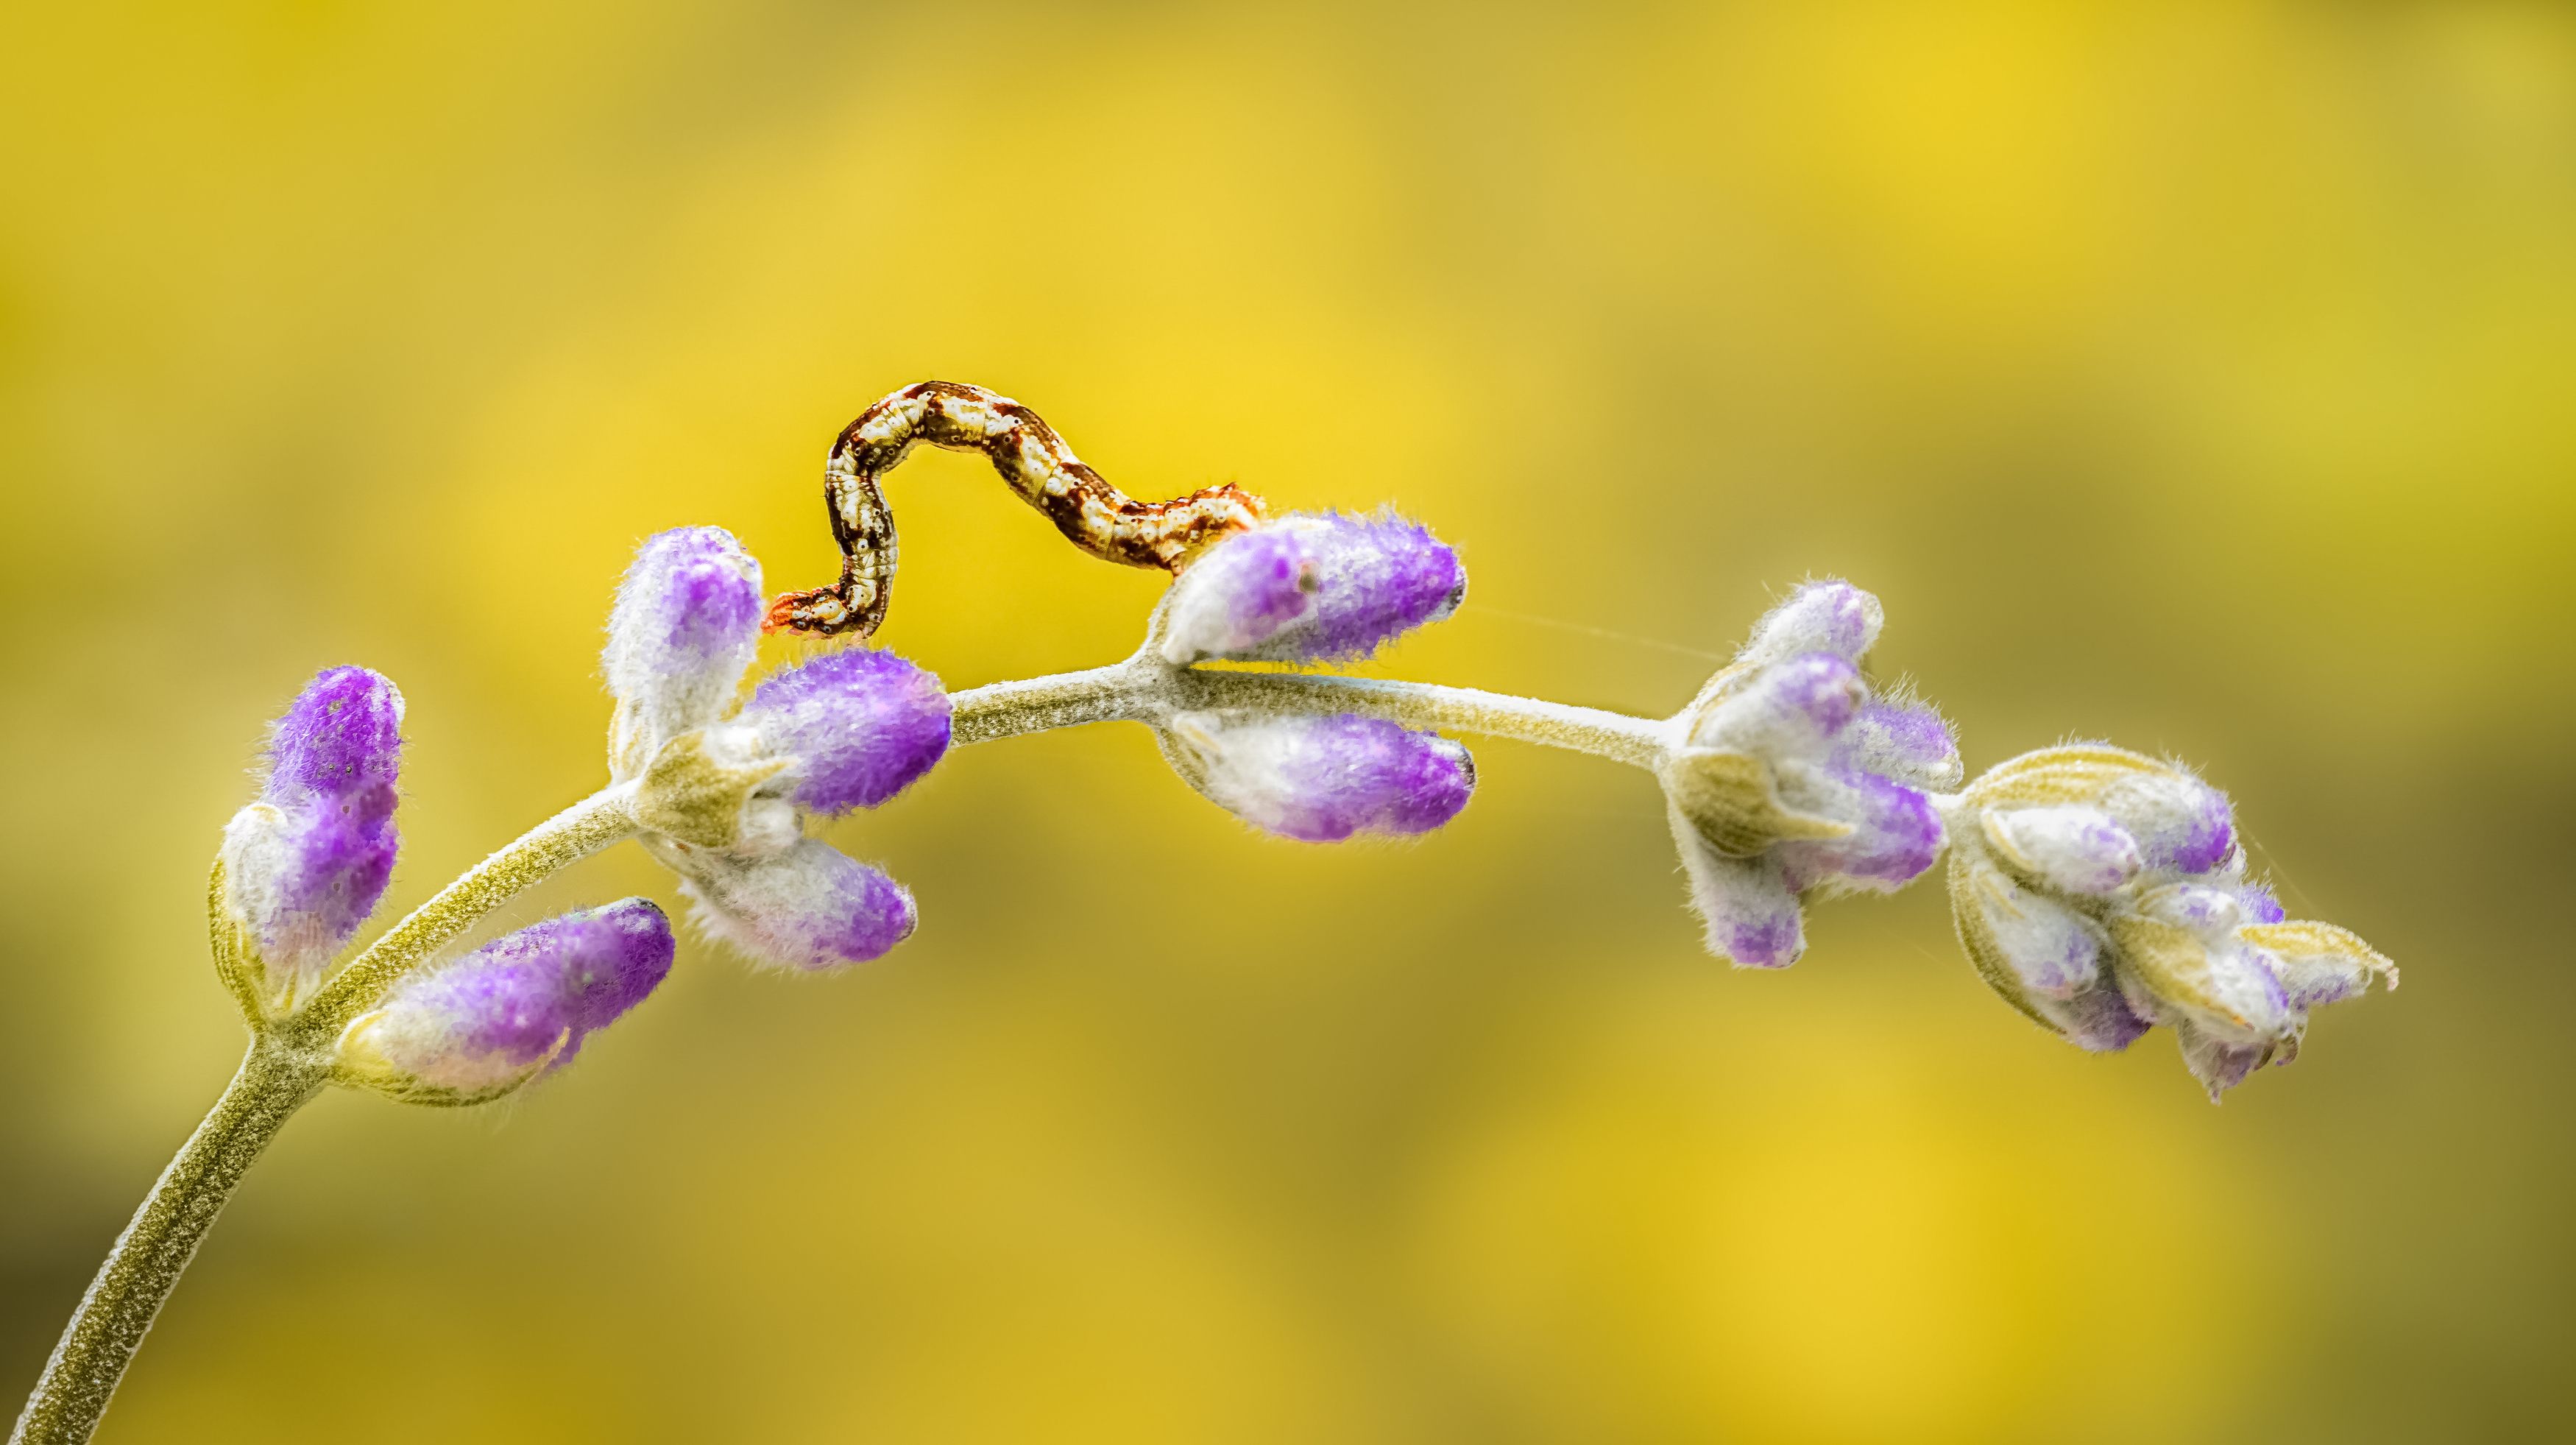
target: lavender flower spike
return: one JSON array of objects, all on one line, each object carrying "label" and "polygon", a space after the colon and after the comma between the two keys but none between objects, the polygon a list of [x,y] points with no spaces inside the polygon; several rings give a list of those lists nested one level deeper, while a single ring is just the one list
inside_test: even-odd
[{"label": "lavender flower spike", "polygon": [[663,911],[647,899],[631,898],[601,908],[568,914],[501,937],[448,966],[406,978],[377,1010],[356,1020],[343,1036],[337,1078],[409,1102],[462,1106],[492,1100],[573,1059],[588,1036],[626,1014],[668,976],[674,955],[674,938]]},{"label": "lavender flower spike", "polygon": [[1363,832],[1413,836],[1440,827],[1461,812],[1474,788],[1474,766],[1466,749],[1433,733],[1411,730],[1392,722],[1355,716],[1255,716],[1213,712],[1174,714],[1163,733],[1165,756],[1195,789],[1250,824],[1281,836],[1308,842],[1337,842]]},{"label": "lavender flower spike", "polygon": [[1158,651],[1175,667],[1209,657],[1297,662],[1349,661],[1367,657],[1389,639],[1453,613],[1463,600],[1467,578],[1455,551],[1418,525],[1389,514],[1370,516],[1294,514],[1222,542],[1184,571],[1165,600]]},{"label": "lavender flower spike", "polygon": [[388,883],[399,845],[394,821],[403,699],[389,679],[362,667],[336,667],[318,674],[274,726],[263,796],[237,813],[227,826],[220,857],[223,910],[247,947],[237,965],[248,970],[247,987],[269,1007],[283,1008],[311,991],[324,969],[374,911]]},{"label": "lavender flower spike", "polygon": [[611,774],[621,782],[640,774],[667,741],[722,718],[755,654],[763,610],[762,569],[729,533],[714,527],[690,527],[661,532],[643,542],[621,584],[611,616],[603,661],[607,684],[619,703],[611,735]]},{"label": "lavender flower spike", "polygon": [[1954,784],[1960,774],[1955,742],[1937,712],[1907,698],[1878,697],[1858,665],[1879,632],[1883,615],[1877,598],[1845,582],[1826,581],[1804,585],[1763,620],[1733,663],[1716,675],[1676,722],[1683,737],[1659,770],[1695,907],[1706,922],[1709,951],[1745,967],[1786,967],[1804,951],[1801,899],[1820,892],[1893,890],[1927,871],[1944,845],[1944,828],[1926,790]]},{"label": "lavender flower spike", "polygon": [[2396,967],[2350,933],[2325,923],[2285,921],[2271,891],[2249,878],[2226,796],[2178,766],[2099,744],[2077,744],[2026,754],[1987,772],[1961,795],[1962,825],[1949,872],[1954,915],[1963,947],[1986,982],[2022,1013],[2088,1051],[2120,1051],[2157,1024],[2174,1030],[2188,1067],[2215,1100],[2259,1067],[2295,1059],[2313,1007],[2359,994],[2376,977],[2397,984]]}]

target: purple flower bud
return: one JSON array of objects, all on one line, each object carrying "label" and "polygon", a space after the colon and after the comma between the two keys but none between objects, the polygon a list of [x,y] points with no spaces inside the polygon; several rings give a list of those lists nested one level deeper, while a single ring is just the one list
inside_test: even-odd
[{"label": "purple flower bud", "polygon": [[1183,776],[1209,798],[1259,829],[1311,843],[1340,841],[1362,831],[1412,836],[1448,823],[1466,805],[1474,785],[1474,767],[1466,748],[1429,732],[1411,730],[1389,721],[1348,715],[1244,718],[1220,713],[1181,713],[1171,720],[1167,750]]},{"label": "purple flower bud", "polygon": [[757,730],[772,755],[789,758],[796,805],[831,816],[884,803],[939,761],[950,743],[951,705],[937,677],[893,653],[851,647],[773,675],[758,685],[740,720]]},{"label": "purple flower bud", "polygon": [[659,533],[643,542],[620,587],[612,613],[603,661],[608,686],[620,704],[612,753],[613,768],[621,779],[638,773],[665,741],[719,719],[755,656],[763,613],[761,569],[729,533],[714,527],[689,527]]},{"label": "purple flower bud", "polygon": [[2125,1050],[2153,1026],[2134,1011],[2118,988],[2107,981],[2062,1000],[2044,998],[2032,1000],[2048,1022],[2079,1048],[2092,1052],[2117,1052]]},{"label": "purple flower bud", "polygon": [[1292,516],[1219,544],[1181,574],[1168,601],[1163,656],[1177,665],[1208,656],[1300,662],[1363,659],[1395,636],[1453,613],[1465,594],[1466,576],[1455,552],[1418,525],[1390,515],[1366,517],[1334,513]]},{"label": "purple flower bud", "polygon": [[1184,665],[1203,656],[1236,656],[1267,642],[1284,629],[1315,617],[1316,562],[1294,528],[1272,526],[1238,534],[1217,545],[1186,569],[1171,591],[1161,652],[1173,665]]},{"label": "purple flower bud", "polygon": [[1693,743],[1783,759],[1822,758],[1828,745],[1857,717],[1868,695],[1867,685],[1851,662],[1833,653],[1811,651],[1763,668],[1747,684],[1706,710],[1692,728]]},{"label": "purple flower bud", "polygon": [[2175,1022],[2175,1032],[2188,1069],[2203,1085],[2213,1103],[2219,1102],[2225,1093],[2243,1082],[2255,1069],[2274,1059],[2279,1047],[2267,1041],[2249,1042],[2221,1037],[2186,1019]]},{"label": "purple flower bud", "polygon": [[2020,886],[1989,861],[1971,858],[1952,869],[1952,892],[1961,941],[1990,986],[2028,1016],[2089,1052],[2115,1052],[2126,1048],[2150,1027],[2129,1005],[2112,977],[2114,950],[2099,926],[2075,909],[2040,892]]},{"label": "purple flower bud", "polygon": [[2226,865],[2236,851],[2231,809],[2225,794],[2178,769],[2164,769],[2124,782],[2108,791],[2102,805],[2136,837],[2146,866],[2184,874],[2205,874]]},{"label": "purple flower bud", "polygon": [[1821,811],[1851,823],[1852,833],[1840,839],[1816,841],[1787,840],[1777,846],[1789,887],[1799,892],[1828,883],[1875,891],[1892,891],[1917,878],[1937,860],[1945,837],[1938,815],[1924,794],[1876,774],[1858,773],[1839,778],[1832,804]]},{"label": "purple flower bud", "polygon": [[1803,922],[1797,897],[1785,880],[1779,858],[1768,854],[1752,858],[1729,857],[1712,848],[1677,807],[1667,809],[1689,882],[1691,903],[1704,920],[1706,948],[1740,967],[1783,968],[1796,962],[1804,951]]},{"label": "purple flower bud", "polygon": [[391,1093],[443,1102],[475,1102],[515,1087],[538,1071],[558,1068],[577,1054],[587,1036],[627,1013],[669,975],[674,953],[673,935],[663,911],[647,899],[632,898],[601,908],[564,915],[499,938],[450,965],[404,980],[377,1013],[361,1021],[344,1053],[361,1081]]},{"label": "purple flower bud", "polygon": [[277,724],[272,739],[269,791],[273,797],[287,791],[349,799],[395,786],[398,771],[403,699],[388,679],[363,667],[343,666],[321,671]]},{"label": "purple flower bud", "polygon": [[1936,710],[1920,703],[1875,698],[1863,705],[1856,719],[1837,741],[1848,753],[1847,764],[1882,774],[1919,789],[1948,790],[1958,787],[1964,773],[1952,728]]},{"label": "purple flower bud", "polygon": [[1976,917],[1960,919],[1962,928],[1981,927],[2022,993],[2069,1000],[2094,986],[2102,978],[2108,945],[2098,926],[2077,911],[2038,892],[2016,886],[1999,871],[1979,865],[1965,886],[1977,911]]},{"label": "purple flower bud", "polygon": [[826,970],[879,958],[913,933],[918,918],[910,894],[883,873],[852,859],[821,840],[807,838],[778,856],[750,861],[705,853],[692,856],[684,889],[699,906],[693,917],[702,929],[756,961],[806,971]]},{"label": "purple flower bud", "polygon": [[2008,864],[2046,886],[2069,894],[2100,895],[2111,893],[2131,880],[2142,867],[2138,844],[2111,815],[2098,808],[2072,805],[2008,810],[1988,810],[1982,820],[1988,841]]},{"label": "purple flower bud", "polygon": [[226,902],[266,967],[265,991],[283,1001],[306,989],[373,912],[389,880],[399,845],[394,820],[403,700],[391,681],[364,668],[338,667],[320,673],[276,724],[263,796],[229,821],[221,853]]},{"label": "purple flower bud", "polygon": [[1769,663],[1807,652],[1830,652],[1857,663],[1874,643],[1885,620],[1882,607],[1874,595],[1837,578],[1803,584],[1760,621],[1739,657],[1746,662]]}]

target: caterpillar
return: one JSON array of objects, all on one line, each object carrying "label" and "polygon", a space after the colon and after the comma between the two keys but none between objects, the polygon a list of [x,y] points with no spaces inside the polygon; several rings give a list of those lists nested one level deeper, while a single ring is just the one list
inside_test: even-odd
[{"label": "caterpillar", "polygon": [[1047,516],[1063,535],[1088,554],[1116,563],[1178,572],[1207,547],[1266,518],[1263,499],[1227,483],[1168,501],[1144,502],[1127,497],[1079,460],[1056,432],[1026,406],[981,387],[928,380],[895,391],[870,406],[838,434],[826,461],[825,498],[834,537],[844,557],[840,579],[832,586],[782,594],[770,604],[763,628],[823,636],[873,634],[886,617],[898,554],[894,522],[878,480],[918,443],[984,453],[1015,493]]}]

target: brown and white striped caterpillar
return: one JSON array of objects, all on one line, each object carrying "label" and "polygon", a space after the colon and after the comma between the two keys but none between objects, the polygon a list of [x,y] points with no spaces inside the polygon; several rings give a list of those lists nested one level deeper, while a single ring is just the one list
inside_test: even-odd
[{"label": "brown and white striped caterpillar", "polygon": [[839,434],[826,462],[825,497],[835,539],[845,557],[840,581],[830,587],[782,594],[771,603],[763,628],[821,636],[873,634],[886,615],[898,557],[895,526],[878,480],[919,443],[984,453],[1016,494],[1046,515],[1070,541],[1093,556],[1125,565],[1178,571],[1208,546],[1265,519],[1263,500],[1229,483],[1164,502],[1142,502],[1124,495],[1076,457],[1058,434],[1026,406],[977,386],[929,380],[895,391],[869,407]]}]

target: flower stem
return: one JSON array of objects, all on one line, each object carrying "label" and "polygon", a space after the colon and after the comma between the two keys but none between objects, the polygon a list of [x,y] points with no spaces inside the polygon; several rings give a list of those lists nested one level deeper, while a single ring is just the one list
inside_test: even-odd
[{"label": "flower stem", "polygon": [[557,871],[635,833],[630,790],[617,785],[597,792],[542,822],[446,886],[381,936],[352,962],[331,978],[299,1012],[279,1025],[300,1042],[326,1046],[350,1020],[374,1005],[395,982],[487,914]]},{"label": "flower stem", "polygon": [[[294,1112],[327,1082],[338,1034],[408,972],[509,899],[566,866],[638,832],[631,786],[619,784],[582,799],[497,851],[407,915],[287,1017],[267,1022],[229,1086],[146,1198],[74,1315],[10,1439],[10,1445],[87,1441],[129,1362],[212,1222],[249,1166]],[[1342,676],[1169,667],[1142,653],[1116,665],[976,688],[953,695],[953,739],[961,745],[1114,719],[1156,722],[1176,711],[1240,708],[1272,713],[1348,713],[1539,743],[1654,769],[1668,750],[1669,723],[1472,689]]]},{"label": "flower stem", "polygon": [[1269,713],[1358,714],[1421,727],[1438,727],[1574,750],[1653,771],[1670,747],[1671,724],[1661,720],[1477,690],[1414,682],[1319,674],[1166,667],[1142,657],[1117,665],[971,689],[952,695],[952,735],[961,745],[1110,720],[1150,721],[1171,711],[1243,708]]},{"label": "flower stem", "polygon": [[1140,718],[1141,688],[1160,670],[1132,661],[1109,666],[992,684],[952,694],[952,741],[959,745],[997,740],[1094,722]]},{"label": "flower stem", "polygon": [[78,1445],[95,1431],[127,1366],[213,1221],[249,1167],[293,1114],[322,1087],[328,1063],[267,1040],[255,1041],[230,1084],[158,1180],[112,1249],[75,1312],[10,1437],[10,1445]]},{"label": "flower stem", "polygon": [[628,788],[613,786],[576,803],[497,851],[410,913],[287,1018],[264,1022],[234,1079],[162,1175],[112,1250],[69,1324],[10,1438],[10,1445],[69,1445],[89,1439],[148,1329],[243,1174],[289,1118],[329,1080],[338,1034],[407,972],[518,892],[635,832]]}]

